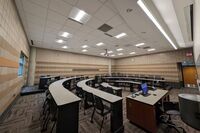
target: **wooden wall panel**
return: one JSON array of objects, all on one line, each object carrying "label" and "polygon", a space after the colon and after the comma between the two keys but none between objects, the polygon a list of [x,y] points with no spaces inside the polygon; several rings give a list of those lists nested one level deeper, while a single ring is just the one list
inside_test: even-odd
[{"label": "wooden wall panel", "polygon": [[37,48],[36,53],[36,61],[35,80],[35,84],[39,83],[39,77],[42,75],[59,75],[63,77],[78,75],[83,75],[92,77],[93,76],[97,74],[108,74],[108,68],[109,62],[110,60],[106,58],[85,55],[72,53],[45,49]]},{"label": "wooden wall panel", "polygon": [[23,29],[17,13],[16,10],[13,0],[0,0],[0,116],[20,92],[21,88],[24,84],[24,82],[25,76],[21,76],[19,77],[17,73],[18,72],[19,60],[20,55],[21,51],[28,57],[29,55],[29,46]]},{"label": "wooden wall panel", "polygon": [[177,66],[177,62],[189,61],[193,61],[193,57],[186,57],[186,53],[188,52],[192,52],[192,50],[190,47],[189,49],[185,49],[181,50],[167,52],[163,53],[153,54],[142,56],[129,57],[127,58],[117,59],[116,58],[115,63],[112,67],[112,72],[130,74],[158,75],[164,77],[167,81],[174,82],[179,82],[179,72]]},{"label": "wooden wall panel", "polygon": [[97,74],[107,74],[108,72],[108,65],[101,65],[87,64],[69,63],[51,62],[44,62],[38,61],[40,62],[36,62],[35,82],[35,84],[39,83],[39,77],[42,75],[61,75],[63,77],[69,76],[80,75],[93,76]]}]

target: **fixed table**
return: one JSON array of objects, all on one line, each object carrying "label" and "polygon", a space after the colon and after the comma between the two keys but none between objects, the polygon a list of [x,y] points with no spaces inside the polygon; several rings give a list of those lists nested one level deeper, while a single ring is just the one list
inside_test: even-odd
[{"label": "fixed table", "polygon": [[77,86],[82,88],[83,90],[91,93],[96,96],[97,96],[111,104],[111,132],[114,133],[120,133],[124,132],[123,119],[123,105],[122,107],[123,103],[122,104],[123,100],[121,97],[111,94],[108,93],[94,88],[87,85],[86,83],[92,81],[90,80],[95,80],[91,78],[92,79],[89,79],[83,80],[77,83]]},{"label": "fixed table", "polygon": [[79,125],[78,126],[79,120],[79,103],[81,100],[80,98],[75,95],[75,94],[68,90],[70,88],[65,88],[63,85],[67,82],[76,78],[77,77],[70,77],[72,78],[68,78],[56,81],[49,86],[50,95],[51,94],[57,106],[58,110],[58,115],[56,129],[56,133],[78,133],[78,129]]},{"label": "fixed table", "polygon": [[110,88],[115,91],[118,96],[122,97],[122,88],[121,88],[114,86],[111,85],[107,83],[103,82],[102,84],[101,82],[101,86],[105,87],[106,89],[107,87]]},{"label": "fixed table", "polygon": [[135,80],[139,81],[137,80],[144,82],[144,81],[147,82],[152,82],[152,85],[154,85],[155,81],[157,83],[161,83],[162,88],[163,87],[166,81],[167,80],[161,79],[151,78],[147,78],[133,77],[102,77],[103,80],[109,82],[114,82],[116,80]]},{"label": "fixed table", "polygon": [[[168,95],[168,91],[166,90],[156,89],[158,90],[153,91],[149,90],[150,95],[148,96],[139,95],[135,97],[132,97],[132,95],[127,96],[126,99],[127,115],[127,119],[134,123],[135,124],[150,132],[155,133],[157,132],[158,127],[157,122],[158,124],[157,117],[157,106],[156,108],[157,103],[163,99]],[[137,91],[136,93],[138,93]]]},{"label": "fixed table", "polygon": [[137,85],[141,85],[142,83],[141,82],[137,82],[128,80],[116,80],[114,83],[117,85],[115,86],[119,86],[120,83],[126,83],[130,84],[130,91],[133,92],[133,88],[135,88],[132,86]]}]

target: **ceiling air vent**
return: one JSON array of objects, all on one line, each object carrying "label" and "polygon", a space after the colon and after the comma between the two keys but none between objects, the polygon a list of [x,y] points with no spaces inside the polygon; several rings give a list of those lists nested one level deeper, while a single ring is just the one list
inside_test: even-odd
[{"label": "ceiling air vent", "polygon": [[103,32],[106,32],[112,29],[112,27],[106,24],[104,24],[97,29]]}]

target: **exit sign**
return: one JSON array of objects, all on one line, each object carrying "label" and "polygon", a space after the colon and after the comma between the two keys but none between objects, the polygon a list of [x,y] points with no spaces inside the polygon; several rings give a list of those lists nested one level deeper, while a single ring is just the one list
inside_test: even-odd
[{"label": "exit sign", "polygon": [[187,54],[186,52],[186,57],[190,57],[193,56],[192,52],[188,52]]}]

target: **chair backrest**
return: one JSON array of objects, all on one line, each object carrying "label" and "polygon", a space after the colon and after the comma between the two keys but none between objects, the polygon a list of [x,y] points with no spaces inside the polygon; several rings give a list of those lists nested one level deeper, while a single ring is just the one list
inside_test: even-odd
[{"label": "chair backrest", "polygon": [[87,103],[94,104],[94,95],[92,93],[85,91],[84,93],[85,97],[84,95],[85,99],[85,100]]},{"label": "chair backrest", "polygon": [[104,107],[103,102],[101,98],[97,96],[94,96],[95,102],[95,108],[98,109],[102,114],[104,111]]},{"label": "chair backrest", "polygon": [[55,80],[60,80],[60,76],[57,76],[56,75]]},{"label": "chair backrest", "polygon": [[83,98],[84,94],[84,92],[82,88],[77,86],[76,84],[76,92],[75,92],[77,96]]},{"label": "chair backrest", "polygon": [[107,87],[106,90],[108,93],[113,94],[113,89],[111,87]]}]

